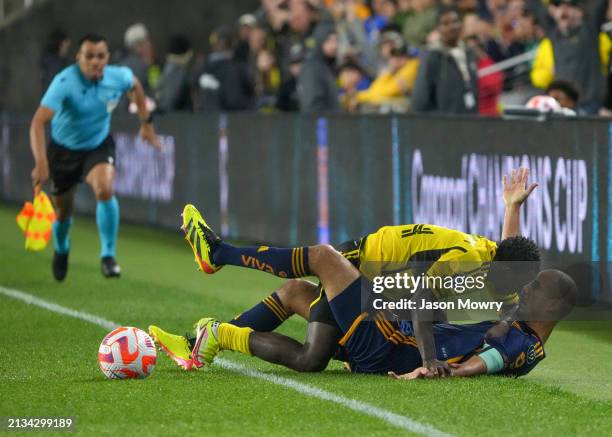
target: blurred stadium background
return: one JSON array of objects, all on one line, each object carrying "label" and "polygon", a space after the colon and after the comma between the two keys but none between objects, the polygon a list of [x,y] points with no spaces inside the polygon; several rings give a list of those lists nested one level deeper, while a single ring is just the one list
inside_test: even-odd
[{"label": "blurred stadium background", "polygon": [[[130,66],[144,85],[165,150],[157,153],[137,139],[137,122],[129,114],[127,102],[116,109],[112,129],[117,145],[117,177],[114,185],[121,202],[121,221],[130,223],[120,235],[118,257],[129,277],[131,268],[137,278],[116,286],[85,278],[97,269],[77,253],[76,278],[60,302],[117,320],[143,325],[161,312],[161,304],[143,303],[145,296],[173,306],[171,292],[230,317],[277,282],[261,280],[245,291],[229,280],[214,283],[237,294],[220,296],[205,286],[200,297],[194,290],[200,285],[177,267],[175,276],[149,275],[147,263],[139,254],[173,246],[163,233],[139,230],[145,225],[176,231],[183,203],[193,203],[204,211],[211,224],[227,238],[283,245],[337,242],[369,233],[386,224],[431,222],[498,239],[502,224],[501,177],[512,168],[526,165],[540,186],[529,200],[522,217],[522,232],[539,243],[546,265],[572,271],[579,280],[582,301],[609,310],[612,251],[612,99],[609,91],[612,9],[608,1],[472,0],[236,0],[230,2],[115,0],[0,0],[0,194],[4,235],[18,232],[10,227],[11,210],[32,196],[30,174],[33,165],[28,134],[30,119],[53,75],[71,63],[81,34],[97,32],[109,38],[113,62]],[[527,402],[558,401],[551,414],[564,419],[547,429],[537,415],[524,416],[533,427],[517,432],[509,416],[500,421],[500,430],[521,433],[609,433],[603,413],[610,405],[604,366],[586,389],[567,376],[580,362],[580,341],[593,350],[610,351],[609,323],[592,329],[569,327],[550,348],[559,355],[572,344],[576,360],[535,372],[533,380],[554,388],[538,388]],[[26,290],[54,300],[63,290],[53,282],[45,258],[37,257],[34,275],[24,254],[12,254],[0,269],[0,285]],[[439,52],[452,53],[456,74],[434,74],[425,60]],[[102,299],[79,298],[80,288],[90,286],[116,300],[126,299],[132,317]],[[179,314],[160,320],[177,329],[202,314],[183,302]],[[475,422],[458,423],[457,434],[488,434],[476,409],[465,414]],[[88,217],[95,211],[95,199],[84,185],[77,194],[77,211]],[[92,260],[97,252],[93,227],[85,219],[75,243],[86,238]],[[457,8],[459,23],[438,25],[438,9],[443,6]],[[422,413],[421,418],[450,432],[455,423]],[[19,247],[16,237],[4,239],[2,258]],[[341,384],[302,376],[303,381],[342,390]],[[86,354],[99,333],[95,329],[79,347]],[[23,391],[23,399],[7,410],[16,415],[30,401]],[[446,396],[444,389],[429,384],[418,393],[427,400],[427,390]],[[2,315],[6,322],[21,323],[13,316],[23,309],[14,308]],[[460,396],[468,402],[475,383],[466,383]],[[156,273],[180,263],[155,261]],[[505,403],[492,406],[494,418],[505,415]],[[556,100],[545,100],[525,106],[533,96],[553,96]],[[581,418],[568,419],[575,404],[581,405]],[[194,431],[186,415],[177,430]],[[374,389],[364,378],[356,393]],[[294,324],[286,332],[299,336],[303,326]],[[575,398],[557,393],[555,386],[578,394]],[[96,388],[90,388],[90,399],[83,405],[94,405]],[[511,394],[517,388],[509,383],[502,389]],[[177,376],[166,369],[166,383]],[[453,30],[461,42],[453,49]],[[80,378],[92,378],[84,366]],[[5,347],[7,357],[20,351]],[[41,396],[33,405],[45,406]],[[186,252],[181,265],[191,262]],[[7,367],[16,380],[22,377]],[[266,430],[260,422],[253,430]],[[212,387],[221,396],[222,386]],[[251,411],[254,422],[260,413]]]},{"label": "blurred stadium background", "polygon": [[[68,1],[5,1],[1,2],[0,63],[0,197],[14,203],[30,197],[29,178],[28,122],[52,76],[73,60],[76,42],[84,32],[99,32],[109,39],[114,62],[130,66],[143,83],[156,117],[156,125],[167,147],[162,154],[148,149],[137,139],[127,102],[116,108],[113,128],[118,146],[118,175],[115,185],[122,202],[123,220],[175,228],[177,212],[186,201],[200,205],[224,236],[278,244],[333,243],[371,232],[384,224],[431,222],[497,238],[503,215],[499,195],[501,175],[520,165],[528,166],[541,187],[530,200],[523,217],[523,231],[542,247],[548,264],[581,271],[584,300],[610,301],[608,263],[612,256],[612,212],[609,207],[612,162],[610,125],[607,117],[609,65],[608,1],[542,3],[538,0],[443,1],[423,0],[290,0],[239,1],[211,6],[201,2],[184,2],[179,9],[167,3]],[[475,77],[431,71],[433,54],[456,45],[465,55],[455,57],[469,76],[476,61],[480,73]],[[78,210],[91,214],[95,202],[87,189],[79,190]],[[552,107],[541,103],[522,108],[531,96],[548,94],[557,98]],[[448,26],[435,24],[449,14],[462,20]],[[411,104],[419,93],[432,101],[416,108]],[[553,60],[536,61],[552,44]],[[462,90],[467,89],[477,100],[471,108]],[[454,95],[441,100],[435,93]]]}]

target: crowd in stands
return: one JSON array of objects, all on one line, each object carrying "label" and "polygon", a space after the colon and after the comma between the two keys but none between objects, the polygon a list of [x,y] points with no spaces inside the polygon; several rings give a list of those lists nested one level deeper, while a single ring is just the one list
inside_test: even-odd
[{"label": "crowd in stands", "polygon": [[[114,55],[113,62],[129,66],[143,84],[151,105],[159,112],[178,111],[260,111],[265,113],[286,111],[383,113],[388,112],[434,112],[438,113],[498,115],[504,105],[523,104],[533,95],[546,94],[577,113],[609,115],[612,107],[611,41],[604,24],[612,19],[612,0],[550,0],[550,4],[539,0],[261,0],[260,8],[243,15],[234,23],[227,23],[211,32],[207,54],[195,54],[189,36],[174,35],[165,48],[165,58],[161,58],[143,23],[131,25],[124,34],[124,51]],[[65,35],[57,33],[41,64],[44,81],[48,83],[49,68],[57,69],[59,53],[67,52]]]}]

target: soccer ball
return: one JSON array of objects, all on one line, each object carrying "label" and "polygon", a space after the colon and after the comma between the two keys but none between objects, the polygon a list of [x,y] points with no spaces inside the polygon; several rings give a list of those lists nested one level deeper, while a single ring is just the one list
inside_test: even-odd
[{"label": "soccer ball", "polygon": [[539,110],[541,112],[561,112],[561,107],[557,100],[552,97],[544,95],[540,95],[532,97],[527,103],[526,107]]},{"label": "soccer ball", "polygon": [[119,327],[105,336],[100,345],[98,352],[98,357],[99,365],[101,370],[107,378],[112,379],[145,378],[150,375],[155,366],[157,355],[156,349],[153,341],[147,333],[137,328],[131,327]]}]

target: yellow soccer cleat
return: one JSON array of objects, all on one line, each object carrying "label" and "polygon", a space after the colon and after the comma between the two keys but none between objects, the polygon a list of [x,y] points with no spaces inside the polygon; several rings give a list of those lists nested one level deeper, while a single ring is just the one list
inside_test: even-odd
[{"label": "yellow soccer cleat", "polygon": [[183,336],[171,334],[154,325],[150,325],[148,330],[149,334],[161,350],[165,352],[172,360],[176,362],[178,366],[188,371],[193,369],[193,362],[191,358],[191,354],[190,345],[187,339]]},{"label": "yellow soccer cleat", "polygon": [[213,232],[197,209],[192,204],[187,204],[184,208],[182,215],[183,224],[181,228],[185,234],[185,238],[191,247],[200,270],[208,274],[212,274],[219,270],[222,266],[216,266],[212,260],[212,246],[219,243],[222,240]]},{"label": "yellow soccer cleat", "polygon": [[215,318],[202,318],[194,326],[196,330],[196,341],[192,351],[191,357],[194,366],[198,368],[211,364],[218,353],[220,349],[217,334],[219,323]]}]

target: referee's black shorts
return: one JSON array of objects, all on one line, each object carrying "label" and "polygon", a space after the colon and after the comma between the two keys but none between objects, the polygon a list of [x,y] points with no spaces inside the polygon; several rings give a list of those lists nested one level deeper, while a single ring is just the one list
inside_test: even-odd
[{"label": "referee's black shorts", "polygon": [[108,135],[102,143],[94,149],[77,151],[71,150],[57,143],[51,138],[47,148],[47,154],[52,185],[51,192],[54,195],[60,195],[66,192],[82,181],[95,165],[103,163],[115,164],[115,143],[111,135]]}]

